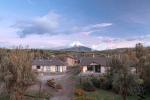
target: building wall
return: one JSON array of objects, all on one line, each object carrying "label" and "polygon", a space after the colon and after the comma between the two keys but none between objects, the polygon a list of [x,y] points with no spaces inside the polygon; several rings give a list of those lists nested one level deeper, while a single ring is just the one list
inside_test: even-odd
[{"label": "building wall", "polygon": [[[36,65],[34,65],[33,64],[32,69],[37,71],[40,72],[57,72],[57,70],[56,66],[40,66],[40,70],[39,68],[38,70]],[[66,66],[58,66],[59,68],[59,72],[66,72],[67,68]]]},{"label": "building wall", "polygon": [[50,72],[56,72],[56,66],[50,66]]},{"label": "building wall", "polygon": [[44,71],[44,67],[43,69],[44,66],[40,66],[40,70],[39,68],[38,70],[36,65],[32,65],[32,69],[37,71],[40,72]]},{"label": "building wall", "polygon": [[87,72],[87,66],[83,66],[82,68],[82,72]]},{"label": "building wall", "polygon": [[66,61],[68,65],[69,66],[74,66],[75,62],[76,61],[72,58],[68,57],[67,59],[66,57]]},{"label": "building wall", "polygon": [[106,69],[107,70],[105,66],[101,66],[101,72],[102,74],[106,73]]},{"label": "building wall", "polygon": [[[101,72],[99,72],[103,74],[107,72],[108,67],[102,66],[101,67]],[[82,66],[82,71],[83,73],[88,72],[87,70],[87,66]],[[94,70],[91,72],[96,72]],[[94,68],[93,67],[93,69],[94,69]]]}]

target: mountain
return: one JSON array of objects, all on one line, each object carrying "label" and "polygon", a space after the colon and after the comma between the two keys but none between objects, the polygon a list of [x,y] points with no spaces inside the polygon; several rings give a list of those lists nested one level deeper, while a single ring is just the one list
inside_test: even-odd
[{"label": "mountain", "polygon": [[88,52],[92,51],[92,49],[88,47],[82,46],[75,46],[68,48],[60,50],[62,51],[67,51],[80,52]]}]

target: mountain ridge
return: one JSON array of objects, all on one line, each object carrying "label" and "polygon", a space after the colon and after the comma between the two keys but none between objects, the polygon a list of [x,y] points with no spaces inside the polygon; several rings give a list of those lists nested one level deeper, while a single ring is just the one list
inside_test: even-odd
[{"label": "mountain ridge", "polygon": [[69,48],[61,49],[61,51],[67,51],[80,52],[91,52],[93,50],[91,48],[84,46],[79,45],[75,45]]}]

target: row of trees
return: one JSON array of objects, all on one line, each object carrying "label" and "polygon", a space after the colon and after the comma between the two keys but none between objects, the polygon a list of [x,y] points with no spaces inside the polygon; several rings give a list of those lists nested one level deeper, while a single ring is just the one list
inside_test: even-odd
[{"label": "row of trees", "polygon": [[[124,54],[116,56],[116,55],[112,57],[112,58],[109,64],[111,68],[108,74],[108,76],[111,81],[112,87],[114,91],[119,92],[123,99],[124,100],[128,100],[126,99],[128,95],[136,95],[140,98],[138,99],[141,100],[144,98],[144,92],[150,92],[150,60],[150,56],[146,50],[141,43],[137,44],[135,48],[135,52],[130,50],[129,50]],[[134,73],[130,70],[132,70],[132,68],[136,68],[136,72]]]}]

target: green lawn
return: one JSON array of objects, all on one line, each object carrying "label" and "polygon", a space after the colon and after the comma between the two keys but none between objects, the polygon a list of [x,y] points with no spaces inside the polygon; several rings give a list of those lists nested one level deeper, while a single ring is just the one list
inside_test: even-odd
[{"label": "green lawn", "polygon": [[[98,90],[94,92],[86,92],[86,97],[91,97],[95,100],[121,100],[121,96],[116,94],[115,93],[104,90]],[[129,96],[128,95],[127,100],[138,100],[138,98],[134,96]],[[146,99],[144,100],[150,100],[150,95],[146,96]]]}]

